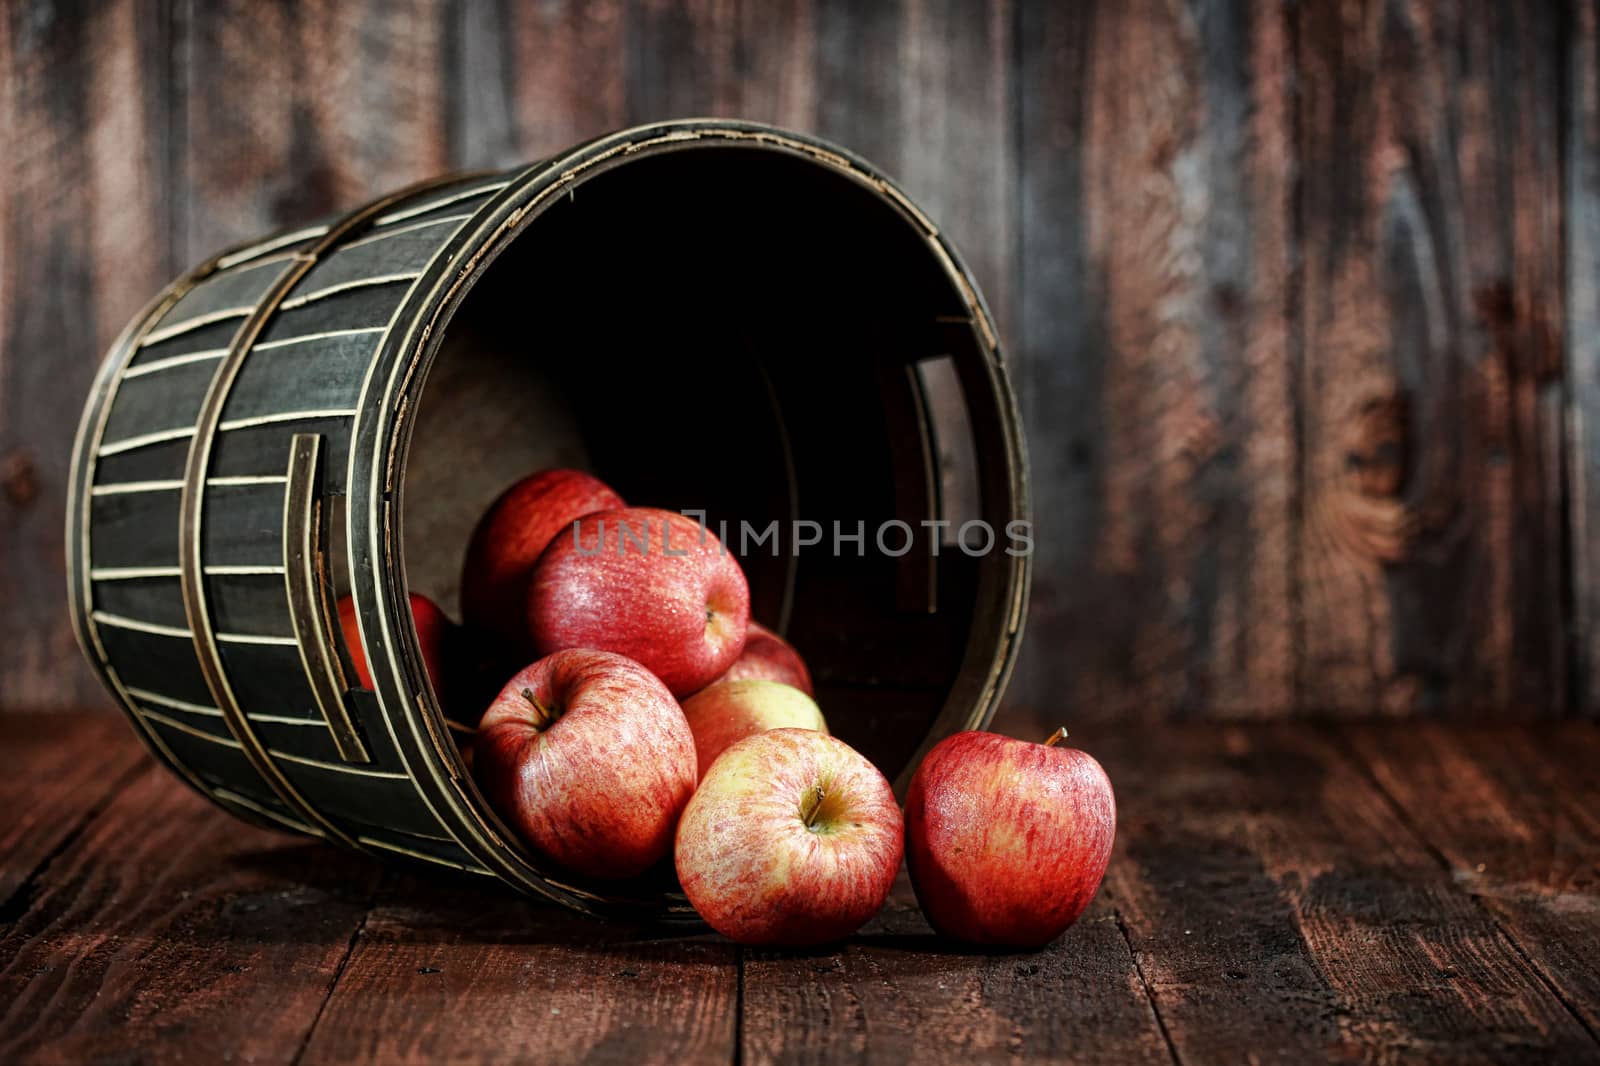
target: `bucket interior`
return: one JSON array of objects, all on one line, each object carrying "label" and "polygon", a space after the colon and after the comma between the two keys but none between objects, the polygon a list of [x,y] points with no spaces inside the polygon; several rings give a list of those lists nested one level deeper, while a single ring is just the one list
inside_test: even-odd
[{"label": "bucket interior", "polygon": [[[921,745],[956,687],[972,629],[984,559],[964,553],[954,542],[961,523],[982,517],[1003,532],[1010,502],[984,490],[986,470],[973,429],[993,422],[996,398],[974,387],[982,359],[962,289],[906,212],[881,189],[789,152],[718,146],[642,155],[573,184],[515,236],[480,276],[450,319],[422,392],[406,465],[403,532],[407,582],[459,620],[459,570],[474,523],[501,491],[527,473],[553,465],[591,470],[632,504],[699,512],[740,558],[751,587],[752,617],[785,634],[808,661],[830,729],[895,779]],[[482,691],[440,693],[447,716],[473,723],[488,698]]]}]

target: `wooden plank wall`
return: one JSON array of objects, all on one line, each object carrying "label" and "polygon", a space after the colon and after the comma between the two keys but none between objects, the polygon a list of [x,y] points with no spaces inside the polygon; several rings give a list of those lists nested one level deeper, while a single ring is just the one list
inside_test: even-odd
[{"label": "wooden plank wall", "polygon": [[73,647],[63,601],[61,523],[71,431],[96,362],[121,325],[167,277],[224,243],[333,210],[448,167],[513,164],[629,122],[699,114],[741,116],[808,130],[851,146],[896,175],[954,238],[985,286],[1008,348],[1033,451],[1038,553],[1030,631],[1010,700],[1079,723],[1198,715],[1572,713],[1600,705],[1595,617],[1600,611],[1600,340],[1600,20],[1592,3],[1384,3],[1379,0],[1039,0],[778,0],[549,0],[543,3],[124,0],[92,5],[18,0],[0,23],[0,659],[0,704],[59,707],[103,700]]}]

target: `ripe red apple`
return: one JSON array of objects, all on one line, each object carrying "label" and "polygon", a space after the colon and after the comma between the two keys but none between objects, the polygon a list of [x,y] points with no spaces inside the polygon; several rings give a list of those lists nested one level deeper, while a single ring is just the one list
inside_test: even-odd
[{"label": "ripe red apple", "polygon": [[784,683],[800,690],[810,697],[815,695],[809,671],[799,653],[781,637],[752,619],[748,624],[745,649],[718,681],[761,679]]},{"label": "ripe red apple", "polygon": [[839,740],[813,730],[785,728],[760,733],[730,746],[713,764],[682,815],[676,838],[675,866],[685,894],[702,918],[718,932],[743,943],[803,946],[838,940],[856,930],[879,910],[893,885],[902,854],[902,818],[889,784],[871,763]]},{"label": "ripe red apple", "polygon": [[573,535],[561,534],[550,544],[534,571],[528,603],[529,628],[539,654],[570,648],[594,648],[629,656],[656,674],[676,697],[691,694],[722,674],[742,652],[748,620],[748,587],[737,561],[705,527],[682,515],[654,508],[625,508],[588,515],[577,521]]},{"label": "ripe red apple", "polygon": [[473,745],[472,772],[489,801],[531,847],[572,871],[599,879],[627,878],[643,872],[669,852],[677,819],[696,784],[693,738],[679,706],[661,682],[641,665],[619,655],[594,650],[571,650],[554,653],[516,673],[485,712]]},{"label": "ripe red apple", "polygon": [[1117,819],[1112,785],[1098,762],[1083,751],[1055,744],[1066,735],[1063,729],[1041,745],[976,730],[959,733],[934,746],[913,776],[906,798],[906,860],[918,900],[931,925],[941,934],[976,943],[1037,949],[1055,939],[1083,913],[1099,887],[1110,857]]},{"label": "ripe red apple", "polygon": [[467,549],[461,579],[461,605],[466,624],[497,636],[522,656],[533,648],[527,629],[527,593],[534,566],[548,544],[583,514],[626,506],[620,496],[597,478],[577,470],[553,469],[529,475],[508,488],[480,519]]},{"label": "ripe red apple", "polygon": [[694,737],[701,779],[720,754],[731,745],[747,737],[775,728],[797,728],[828,732],[822,713],[810,696],[790,685],[770,680],[748,679],[744,680],[718,680],[683,702],[682,708]]},{"label": "ripe red apple", "polygon": [[[430,680],[436,691],[441,693],[446,674],[444,667],[447,644],[452,626],[449,620],[435,603],[421,594],[410,593],[409,601],[423,659]],[[358,625],[356,607],[351,596],[340,597],[338,609],[344,638],[359,686],[369,691],[374,687]]]}]

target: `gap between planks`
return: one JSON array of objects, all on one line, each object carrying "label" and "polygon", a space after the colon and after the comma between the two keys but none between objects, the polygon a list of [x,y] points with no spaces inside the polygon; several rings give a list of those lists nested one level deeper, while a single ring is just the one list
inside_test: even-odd
[{"label": "gap between planks", "polygon": [[[1379,1053],[1430,1046],[1437,1053],[1493,1050],[1508,1033],[1483,1026],[1473,995],[1497,986],[1504,995],[1494,1009],[1513,1011],[1516,1038],[1542,1040],[1548,1051],[1594,1055],[1595,1038],[1520,945],[1507,942],[1503,924],[1438,864],[1438,857],[1396,813],[1393,799],[1373,786],[1366,767],[1309,722],[1198,729],[1174,724],[1152,737],[1120,730],[1092,747],[1124,791],[1118,853],[1106,883],[1117,901],[1128,892],[1128,940],[1156,964],[1140,970],[1164,1009],[1160,1017],[1183,1061],[1231,1056],[1252,1042],[1324,1056],[1333,1047]],[[1444,950],[1442,983],[1401,1013],[1392,1013],[1381,984],[1400,982],[1436,948]],[[1294,992],[1245,984],[1252,968],[1220,969],[1232,960],[1256,960],[1312,983]],[[1381,919],[1397,941],[1359,947],[1350,935]],[[1313,779],[1294,779],[1303,760],[1336,794],[1322,794]],[[1551,742],[1521,730],[1525,751],[1536,754]],[[1308,1029],[1301,1024],[1320,1002],[1326,1024]],[[1441,740],[1412,737],[1418,755]],[[1469,950],[1475,937],[1490,950],[1482,959]],[[1470,915],[1459,932],[1449,921]],[[1323,871],[1331,879],[1318,895]]]},{"label": "gap between planks", "polygon": [[1113,905],[1112,911],[1119,935],[1126,949],[1130,965],[1137,978],[1141,992],[1174,1066],[1181,1066],[1182,1060],[1149,980],[1135,950],[1124,913],[1120,907]]},{"label": "gap between planks", "polygon": [[[1447,875],[1461,864],[1449,861],[1446,845],[1438,844],[1407,803],[1385,785],[1368,758],[1363,756],[1352,740],[1352,731],[1361,727],[1341,725],[1301,726],[1312,738],[1321,736],[1330,752],[1373,791],[1401,829],[1428,858],[1428,863],[1442,865]],[[337,1013],[329,1014],[335,996],[343,985],[364,942],[380,954],[387,949],[388,935],[370,936],[373,917],[384,896],[391,893],[396,877],[384,873],[370,892],[332,974],[300,1041],[295,1061],[320,1058],[313,1051],[318,1027],[327,1014],[327,1025],[336,1027]],[[47,876],[52,861],[73,846],[103,812],[109,798],[123,789],[127,781],[153,764],[143,753],[116,781],[109,781],[100,797],[75,823],[69,838],[52,845],[50,853],[35,863],[25,882],[32,884]],[[1166,1047],[1166,1054],[1173,1061],[1183,1061],[1176,1051],[1178,1045],[1155,1001],[1154,991],[1133,946],[1134,940],[1114,885],[1105,902],[1117,925],[1116,936],[1138,976],[1144,1001],[1153,1013]],[[741,949],[734,949],[733,1002],[729,1005],[734,1015],[734,1062],[746,1051],[746,1042],[753,1028],[760,1029],[763,1019],[749,1014],[751,1010],[761,1014],[761,1004],[747,1001],[748,980],[751,970],[751,953]],[[1560,993],[1520,941],[1507,927],[1506,923],[1483,898],[1469,889],[1458,886],[1457,890],[1471,899],[1474,907],[1487,912],[1484,917],[1503,942],[1516,953],[1521,965],[1530,976],[1544,985],[1547,992],[1570,1013],[1575,1013],[1570,1002]],[[871,976],[874,972],[873,957],[881,956],[882,945],[872,943],[878,937],[868,937],[865,941],[854,942],[829,955],[842,967],[850,966],[850,955],[860,964],[862,955],[868,955],[865,967],[858,967],[859,973]],[[1485,734],[1444,733],[1446,739],[1474,736],[1480,741],[1475,746],[1462,740],[1456,757],[1487,766],[1482,752]],[[766,1021],[770,1029],[772,992],[773,960],[760,958],[756,952],[758,965],[768,970],[769,983],[765,995],[769,1009]],[[1557,742],[1547,737],[1535,741],[1530,733],[1525,748],[1535,756],[1546,745]],[[802,955],[783,962],[804,969],[816,960]],[[1269,737],[1285,733],[1281,726],[1260,731],[1244,730],[1248,734]],[[415,891],[425,896],[428,890],[413,887],[403,891],[406,896]],[[582,948],[584,937],[578,937],[567,946]],[[403,914],[385,920],[390,923],[407,921]],[[9,894],[11,900],[23,898],[23,889]],[[1421,738],[1415,742],[1425,747],[1436,742]],[[1117,862],[1127,863],[1133,860],[1125,855],[1119,855]],[[1583,1024],[1583,1029],[1593,1038],[1593,1027]],[[1590,728],[1591,734],[1600,738],[1600,729]],[[1220,752],[1211,757],[1219,760],[1223,757]],[[1108,743],[1106,747],[1116,749],[1116,743]],[[401,900],[401,910],[410,908]],[[1527,755],[1518,764],[1527,763]],[[131,748],[133,740],[125,737]],[[757,1053],[746,1058],[759,1058]]]},{"label": "gap between planks", "polygon": [[389,877],[386,871],[379,879],[368,899],[366,909],[348,939],[345,950],[338,962],[324,994],[292,1060],[293,1066],[300,1066],[304,1059],[320,1024],[363,935],[380,896],[389,882]]}]

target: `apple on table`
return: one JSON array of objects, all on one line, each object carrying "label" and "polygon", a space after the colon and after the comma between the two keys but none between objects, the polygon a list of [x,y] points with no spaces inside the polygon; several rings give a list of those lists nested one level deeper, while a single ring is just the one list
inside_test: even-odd
[{"label": "apple on table", "polygon": [[1117,817],[1111,783],[1098,762],[1085,752],[1058,744],[1066,735],[1064,728],[1039,744],[987,732],[967,731],[949,737],[931,749],[913,776],[906,796],[906,860],[916,896],[931,925],[941,934],[973,943],[1035,949],[1055,939],[1083,913],[1098,889],[1110,859]]},{"label": "apple on table", "polygon": [[758,945],[806,946],[830,942],[849,935],[877,913],[892,888],[903,853],[903,819],[888,782],[869,761],[837,739],[814,730],[785,728],[758,733],[727,748],[710,768],[683,813],[677,832],[674,863],[686,897],[709,926],[736,941]]}]

